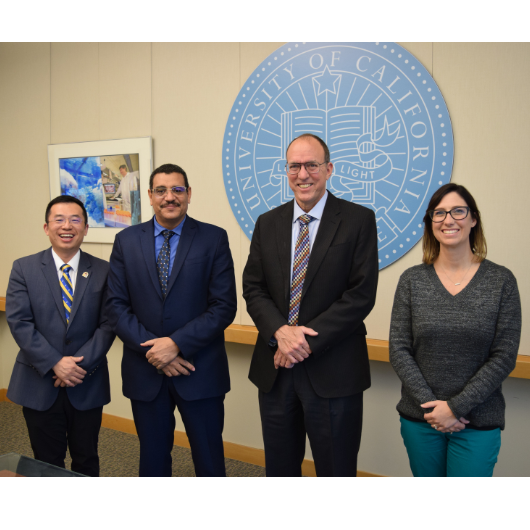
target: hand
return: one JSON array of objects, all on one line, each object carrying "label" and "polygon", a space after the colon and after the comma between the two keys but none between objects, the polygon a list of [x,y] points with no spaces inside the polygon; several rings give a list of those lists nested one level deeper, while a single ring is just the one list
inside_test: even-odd
[{"label": "hand", "polygon": [[280,367],[289,369],[293,367],[295,365],[294,364],[290,362],[286,356],[278,349],[275,354],[274,359],[275,370],[276,369]]},{"label": "hand", "polygon": [[460,418],[460,420],[455,423],[452,427],[446,429],[441,427],[436,427],[436,431],[443,433],[451,433],[459,432],[465,429],[466,424],[470,422],[469,421],[464,419],[465,418]]},{"label": "hand", "polygon": [[163,368],[164,373],[169,377],[176,376],[180,376],[181,374],[190,376],[190,374],[188,370],[195,371],[195,367],[190,363],[184,359],[180,354],[176,358]]},{"label": "hand", "polygon": [[275,332],[274,336],[278,342],[278,349],[289,361],[291,363],[295,364],[304,360],[312,353],[308,343],[307,342],[304,335],[317,336],[318,332],[304,326],[292,326],[284,325]]},{"label": "hand", "polygon": [[66,383],[59,378],[58,377],[57,375],[54,375],[53,378],[55,381],[54,383],[54,387],[66,387]]},{"label": "hand", "polygon": [[[457,423],[461,423],[465,429],[465,424],[469,423],[469,421],[461,417],[460,421],[453,414],[446,401],[437,400],[422,404],[421,408],[433,408],[432,412],[424,415],[424,419],[435,428],[441,432],[459,432],[456,430],[451,430]],[[458,426],[457,426],[458,430],[463,430]]]},{"label": "hand", "polygon": [[[84,357],[77,357],[65,356],[53,368],[53,370],[58,379],[65,383],[65,386],[72,387],[82,383],[87,372],[76,364],[82,361]],[[57,386],[54,382],[54,386]]]},{"label": "hand", "polygon": [[444,430],[440,432],[451,432],[451,433],[455,432],[459,432],[465,429],[466,424],[470,422],[464,418],[461,417],[460,420],[447,431]]},{"label": "hand", "polygon": [[146,354],[147,361],[158,369],[162,369],[170,363],[176,358],[180,351],[178,347],[172,339],[168,337],[163,337],[150,340],[140,344],[140,346],[147,347],[151,346],[151,349]]}]

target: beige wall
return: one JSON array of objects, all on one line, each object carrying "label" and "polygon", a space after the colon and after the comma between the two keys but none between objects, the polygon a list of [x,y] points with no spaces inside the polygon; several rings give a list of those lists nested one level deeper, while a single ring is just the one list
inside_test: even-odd
[{"label": "beige wall", "polygon": [[[224,192],[221,163],[222,140],[228,114],[239,89],[258,64],[281,45],[273,43],[135,44],[61,43],[57,44],[0,44],[0,223],[4,228],[0,244],[0,295],[4,295],[13,259],[47,248],[48,241],[41,229],[44,209],[49,199],[47,144],[146,136],[153,136],[155,166],[172,161],[185,167],[194,190],[189,214],[201,220],[221,225],[228,232],[238,280],[239,306],[236,323],[252,324],[241,296],[241,276],[250,245],[233,216]],[[475,196],[484,216],[490,259],[511,268],[518,280],[523,302],[523,333],[520,354],[530,354],[529,316],[530,279],[526,272],[529,254],[523,229],[530,183],[526,153],[530,130],[529,117],[530,104],[526,92],[530,79],[530,44],[403,43],[425,66],[437,82],[449,108],[455,139],[455,158],[453,181],[467,185]],[[372,362],[373,386],[365,395],[365,428],[359,463],[359,469],[389,475],[410,474],[399,432],[398,419],[394,407],[399,395],[399,383],[389,364]],[[227,394],[225,440],[262,448],[256,389],[247,379],[251,347],[229,343],[228,348],[233,391]],[[527,422],[522,404],[530,405],[530,382],[513,380],[506,383],[509,421],[497,474],[530,474],[530,464],[520,466],[517,461],[527,460],[518,429]],[[419,244],[406,255],[381,273],[376,307],[367,320],[368,337],[387,340],[393,294],[401,272],[422,260]],[[130,404],[121,394],[120,366],[122,345],[117,340],[109,353],[112,387],[112,402],[104,411],[131,419]],[[0,388],[7,388],[17,349],[6,325],[5,314],[0,314]],[[111,254],[110,244],[84,244],[83,249],[107,260]],[[178,418],[177,428],[183,428]]]}]

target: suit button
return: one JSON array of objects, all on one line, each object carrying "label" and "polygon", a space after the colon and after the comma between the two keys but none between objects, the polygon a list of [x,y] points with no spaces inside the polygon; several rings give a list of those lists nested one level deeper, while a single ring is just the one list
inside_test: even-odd
[{"label": "suit button", "polygon": [[70,340],[66,340],[65,343],[67,345],[69,345],[73,342]]}]

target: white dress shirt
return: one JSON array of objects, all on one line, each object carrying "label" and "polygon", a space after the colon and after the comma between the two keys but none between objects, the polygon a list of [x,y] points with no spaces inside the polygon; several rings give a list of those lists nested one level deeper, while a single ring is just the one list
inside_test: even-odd
[{"label": "white dress shirt", "polygon": [[[311,250],[318,231],[324,208],[327,200],[328,194],[327,189],[323,196],[319,201],[307,214],[314,218],[309,224],[310,252]],[[297,239],[300,231],[300,225],[298,221],[299,216],[306,214],[297,203],[295,198],[294,203],[292,231],[291,255],[290,282],[292,284],[294,257]]]},{"label": "white dress shirt", "polygon": [[[76,254],[67,264],[73,268],[69,272],[69,276],[71,280],[73,293],[75,291],[77,272],[79,267],[80,255],[80,250],[78,250]],[[59,281],[61,280],[62,274],[61,267],[65,264],[61,258],[57,255],[52,248],[52,254],[55,264]]]}]

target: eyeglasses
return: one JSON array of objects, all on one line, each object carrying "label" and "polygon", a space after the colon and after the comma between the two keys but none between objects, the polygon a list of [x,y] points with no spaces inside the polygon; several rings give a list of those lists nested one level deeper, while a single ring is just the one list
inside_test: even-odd
[{"label": "eyeglasses", "polygon": [[74,226],[81,225],[83,221],[82,222],[81,218],[73,217],[75,218],[56,218],[51,221],[52,222],[60,226],[64,224],[67,221]]},{"label": "eyeglasses", "polygon": [[163,187],[159,187],[152,189],[151,190],[151,191],[156,197],[161,198],[165,197],[170,190],[172,194],[177,195],[181,195],[187,192],[188,188],[189,187],[176,186],[175,187],[167,188]]},{"label": "eyeglasses", "polygon": [[465,219],[468,215],[470,211],[470,207],[456,207],[448,211],[442,210],[431,210],[427,212],[434,223],[438,223],[443,222],[446,218],[448,212],[454,220],[461,220]]},{"label": "eyeglasses", "polygon": [[309,174],[314,174],[318,173],[321,165],[328,164],[325,162],[320,164],[315,162],[308,162],[304,163],[287,163],[285,166],[286,172],[292,175],[297,175],[300,171],[301,167],[304,166],[306,170]]}]

